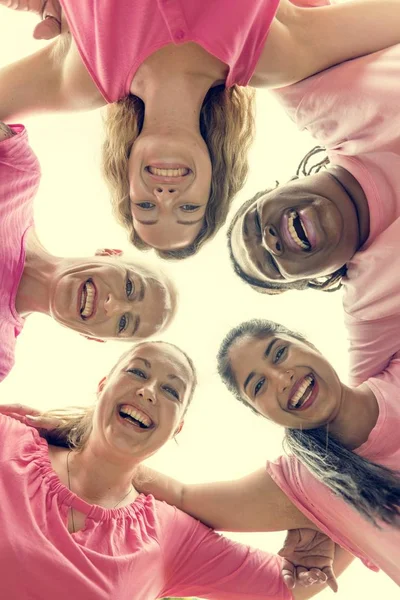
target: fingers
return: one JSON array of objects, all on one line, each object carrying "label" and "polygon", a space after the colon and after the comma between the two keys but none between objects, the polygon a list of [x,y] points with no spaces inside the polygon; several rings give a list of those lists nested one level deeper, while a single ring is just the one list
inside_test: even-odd
[{"label": "fingers", "polygon": [[328,578],[326,574],[321,570],[316,568],[312,568],[308,570],[303,567],[298,567],[296,574],[296,581],[304,587],[308,587],[315,584],[321,584],[326,583]]},{"label": "fingers", "polygon": [[324,567],[323,571],[327,578],[326,582],[329,587],[336,593],[338,590],[338,584],[332,567]]},{"label": "fingers", "polygon": [[0,404],[0,413],[7,414],[11,415],[12,414],[18,415],[26,417],[27,415],[40,416],[41,412],[28,406],[20,404]]},{"label": "fingers", "polygon": [[25,419],[29,424],[33,425],[36,429],[50,430],[56,428],[60,424],[60,420],[48,417],[26,415]]},{"label": "fingers", "polygon": [[284,559],[282,563],[282,567],[281,571],[282,577],[287,588],[292,590],[295,586],[295,568],[293,564],[289,561],[285,559]]},{"label": "fingers", "polygon": [[61,24],[56,18],[48,15],[45,19],[38,23],[34,29],[33,33],[33,37],[38,40],[49,40],[54,38],[58,36],[61,32]]}]

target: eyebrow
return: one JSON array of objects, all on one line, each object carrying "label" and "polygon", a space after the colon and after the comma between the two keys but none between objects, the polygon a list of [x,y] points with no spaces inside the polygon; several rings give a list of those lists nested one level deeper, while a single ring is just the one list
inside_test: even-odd
[{"label": "eyebrow", "polygon": [[143,279],[140,278],[140,289],[137,296],[137,300],[142,302],[145,296],[145,287]]},{"label": "eyebrow", "polygon": [[[268,345],[265,351],[264,356],[264,357],[268,358],[270,354],[272,348],[274,344],[278,341],[275,337]],[[245,380],[243,388],[246,393],[246,388],[251,381],[255,375],[255,371],[252,371]]]},{"label": "eyebrow", "polygon": [[[196,224],[200,222],[204,219],[204,216],[200,217],[202,218],[196,220],[190,221],[184,221],[178,220],[177,223],[183,225],[189,225]],[[145,225],[153,225],[158,223],[158,220],[148,221],[143,221],[139,219],[134,219],[139,223]]]},{"label": "eyebrow", "polygon": [[169,374],[167,377],[168,379],[173,380],[178,380],[185,388],[186,386],[186,385],[184,381],[179,377],[173,374]]},{"label": "eyebrow", "polygon": [[136,360],[141,360],[149,370],[151,368],[151,364],[148,360],[141,357],[136,357],[135,356]]},{"label": "eyebrow", "polygon": [[132,329],[130,337],[134,337],[139,327],[140,321],[140,316],[138,315],[136,315]]}]

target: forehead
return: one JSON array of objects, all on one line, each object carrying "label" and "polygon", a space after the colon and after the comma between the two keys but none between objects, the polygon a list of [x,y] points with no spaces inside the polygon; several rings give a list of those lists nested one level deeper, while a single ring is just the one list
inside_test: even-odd
[{"label": "forehead", "polygon": [[147,342],[135,346],[125,359],[126,364],[138,358],[147,359],[151,365],[151,369],[160,369],[164,371],[168,371],[168,374],[176,375],[182,378],[184,382],[189,383],[193,378],[190,366],[185,356],[177,349],[167,344],[161,343]]},{"label": "forehead", "polygon": [[258,244],[248,232],[246,236],[245,225],[245,221],[249,219],[249,214],[255,207],[258,201],[253,201],[237,220],[231,232],[231,244],[232,254],[234,259],[244,273],[251,277],[260,280],[266,279],[265,275],[256,268],[252,255]]}]

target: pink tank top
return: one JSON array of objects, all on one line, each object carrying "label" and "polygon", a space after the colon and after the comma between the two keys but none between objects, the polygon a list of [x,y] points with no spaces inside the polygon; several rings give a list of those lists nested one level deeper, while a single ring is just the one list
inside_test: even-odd
[{"label": "pink tank top", "polygon": [[60,0],[71,31],[85,65],[98,88],[107,102],[111,103],[128,95],[131,83],[136,71],[146,58],[164,46],[172,43],[178,45],[193,41],[230,67],[226,82],[227,87],[237,84],[243,86],[247,85],[253,73],[265,43],[270,26],[279,4],[279,0],[122,0],[116,2],[88,0],[83,1]]}]

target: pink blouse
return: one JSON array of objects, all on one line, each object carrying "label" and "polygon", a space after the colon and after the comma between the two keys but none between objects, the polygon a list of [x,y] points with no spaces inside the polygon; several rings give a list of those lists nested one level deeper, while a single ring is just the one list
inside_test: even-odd
[{"label": "pink blouse", "polygon": [[[107,509],[86,503],[63,485],[50,464],[47,442],[40,438],[36,430],[0,414],[0,517],[1,523],[0,550],[0,597],[5,599],[56,600],[148,600],[170,596],[197,596],[221,600],[289,600],[292,596],[280,577],[281,561],[279,557],[241,545],[219,535],[184,513],[150,496],[140,495],[132,505],[115,509]],[[86,515],[85,527],[72,535],[67,528],[68,510],[72,507]]]},{"label": "pink blouse", "polygon": [[234,85],[247,85],[254,71],[264,46],[270,26],[279,4],[279,0],[142,0],[138,1],[126,0],[111,2],[104,0],[87,0],[83,1],[61,0],[67,21],[84,63],[97,87],[107,102],[111,103],[128,95],[132,80],[139,66],[154,52],[171,43],[178,45],[190,42],[196,43],[230,67],[226,83],[227,87]]}]

